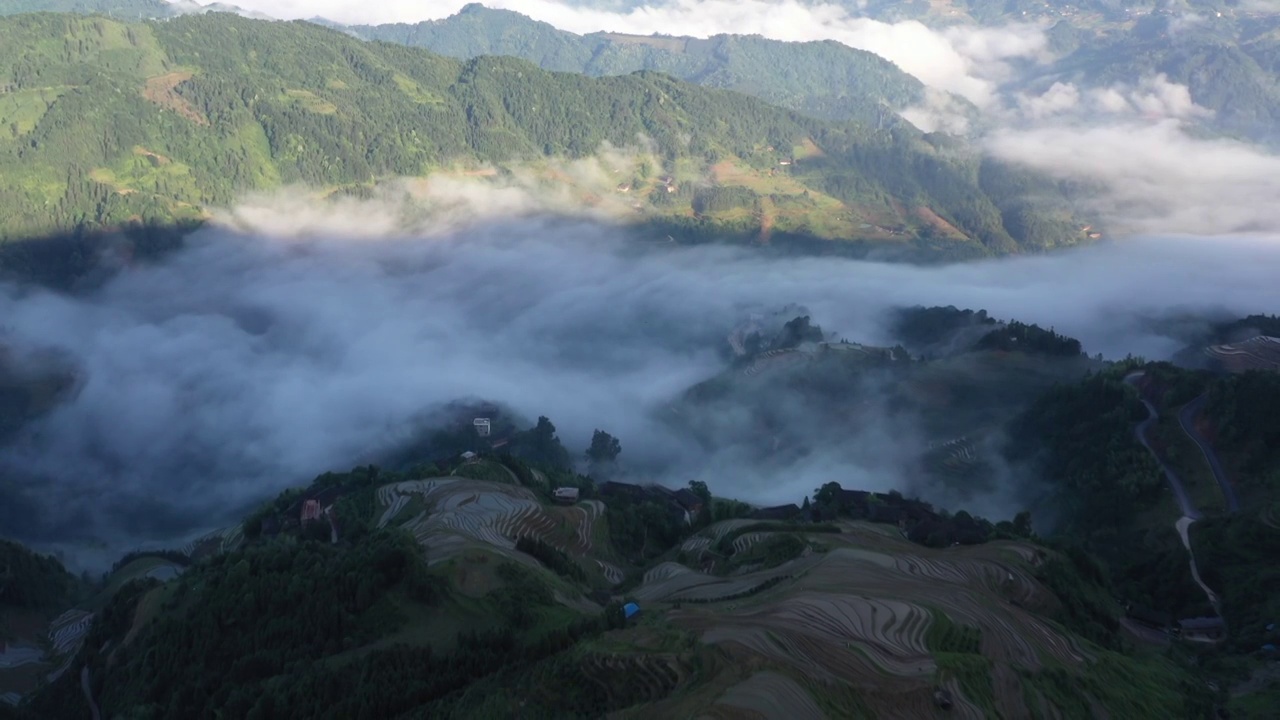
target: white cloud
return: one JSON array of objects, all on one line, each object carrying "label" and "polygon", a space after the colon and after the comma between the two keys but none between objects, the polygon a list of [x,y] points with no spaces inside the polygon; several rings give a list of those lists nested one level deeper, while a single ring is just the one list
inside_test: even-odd
[{"label": "white cloud", "polygon": [[987,141],[987,148],[998,157],[1014,160],[1064,178],[1104,182],[1108,190],[1098,201],[1099,207],[1120,229],[1132,232],[1179,232],[1210,235],[1246,231],[1280,231],[1280,158],[1244,143],[1223,139],[1198,139],[1187,135],[1178,119],[1168,119],[1153,123],[1128,122],[1088,127],[1063,124],[995,131]]},{"label": "white cloud", "polygon": [[1038,95],[1022,93],[1012,98],[1016,119],[1035,122],[1051,119],[1104,120],[1100,115],[1118,116],[1121,120],[1129,120],[1136,116],[1149,120],[1209,118],[1213,115],[1212,111],[1194,103],[1188,86],[1170,81],[1164,73],[1142,79],[1135,84],[1119,83],[1104,87],[1082,89],[1071,83],[1056,82],[1046,91]]}]

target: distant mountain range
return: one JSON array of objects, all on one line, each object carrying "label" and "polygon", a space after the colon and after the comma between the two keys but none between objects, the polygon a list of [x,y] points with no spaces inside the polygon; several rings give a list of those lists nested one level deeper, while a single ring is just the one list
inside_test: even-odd
[{"label": "distant mountain range", "polygon": [[[836,2],[855,14],[890,22],[914,19],[939,28],[969,23],[987,26],[1026,21],[1047,24],[1049,45],[1058,58],[1045,66],[1026,65],[1006,89],[1041,93],[1057,82],[1071,82],[1083,87],[1103,87],[1164,74],[1170,81],[1188,86],[1193,101],[1214,114],[1196,121],[1208,130],[1274,146],[1280,141],[1280,13],[1265,10],[1263,4],[1218,0],[1194,3],[1165,1],[1067,0],[957,0],[939,6],[921,0],[853,2]],[[317,17],[311,20],[367,38],[417,46],[462,60],[486,54],[519,56],[545,69],[605,76],[649,68],[699,84],[736,90],[820,118],[885,122],[883,108],[899,110],[921,101],[924,86],[888,61],[834,42],[789,43],[750,36],[721,35],[705,39],[674,36],[645,37],[613,33],[573,34],[516,13],[472,4],[447,19],[410,24],[346,26]],[[179,13],[221,11],[258,16],[228,3],[201,5],[189,0],[172,4],[159,0],[15,0],[0,10],[0,15],[40,10],[112,13],[117,17],[169,17]],[[643,4],[637,0],[576,0],[564,4],[614,11],[633,9]],[[969,104],[959,99],[955,105],[962,110]]]},{"label": "distant mountain range", "polygon": [[878,249],[900,257],[951,259],[1044,249],[1087,240],[1071,210],[1066,187],[969,152],[951,138],[924,135],[903,122],[826,122],[740,94],[692,85],[649,71],[609,78],[547,72],[523,60],[486,56],[464,62],[393,44],[369,43],[314,24],[255,21],[227,14],[188,15],[161,22],[128,24],[101,18],[47,14],[0,20],[0,78],[9,78],[0,97],[0,234],[12,239],[69,231],[201,218],[207,208],[233,202],[246,192],[301,182],[325,192],[362,192],[385,179],[496,165],[502,167],[592,156],[606,143],[631,148],[643,137],[654,160],[616,168],[606,187],[579,188],[586,202],[619,205],[629,217],[691,242],[717,237],[774,242],[821,242],[824,248],[863,253]]},{"label": "distant mountain range", "polygon": [[347,27],[355,36],[425,48],[440,54],[465,59],[483,55],[507,55],[525,58],[548,70],[599,76],[621,75],[644,69],[663,72],[700,85],[735,90],[818,118],[875,122],[896,122],[893,112],[923,101],[924,84],[881,57],[831,41],[791,43],[751,36],[718,35],[705,39],[668,36],[643,36],[601,32],[583,36],[567,32],[512,11],[491,9],[472,3],[450,18],[422,23]]}]

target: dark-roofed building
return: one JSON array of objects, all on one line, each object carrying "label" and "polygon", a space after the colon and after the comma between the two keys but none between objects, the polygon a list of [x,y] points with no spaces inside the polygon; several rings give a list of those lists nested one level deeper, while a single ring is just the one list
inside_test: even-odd
[{"label": "dark-roofed building", "polygon": [[794,519],[801,514],[801,508],[794,503],[785,505],[763,508],[761,508],[752,513],[751,519],[778,521],[786,521]]},{"label": "dark-roofed building", "polygon": [[614,481],[607,481],[600,484],[598,488],[598,494],[604,497],[626,497],[635,500],[642,500],[647,494],[645,490],[642,486]]},{"label": "dark-roofed building", "polygon": [[685,510],[692,515],[696,515],[701,510],[703,503],[701,498],[695,493],[688,489],[681,489],[674,492],[673,496],[675,501]]},{"label": "dark-roofed building", "polygon": [[1178,621],[1179,631],[1183,638],[1206,641],[1218,641],[1225,635],[1225,622],[1219,617],[1200,617],[1183,619]]}]

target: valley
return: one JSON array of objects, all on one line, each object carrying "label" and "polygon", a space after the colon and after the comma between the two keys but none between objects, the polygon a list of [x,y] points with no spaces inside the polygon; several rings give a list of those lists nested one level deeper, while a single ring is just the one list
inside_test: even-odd
[{"label": "valley", "polygon": [[[252,717],[278,703],[306,703],[313,713],[360,717],[374,676],[289,666],[295,652],[319,652],[340,666],[395,667],[421,675],[443,656],[465,664],[411,693],[378,693],[378,714],[425,711],[482,717],[530,706],[583,717],[602,712],[720,716],[807,713],[813,717],[896,717],[1168,716],[1215,703],[1185,662],[1187,652],[1218,664],[1259,627],[1240,617],[1241,590],[1220,553],[1235,552],[1198,528],[1236,520],[1187,505],[1163,526],[1198,555],[1141,580],[1161,584],[1197,583],[1228,622],[1226,638],[1207,643],[1189,630],[1153,632],[1138,606],[1179,610],[1110,575],[1087,553],[1092,529],[1037,535],[1027,515],[997,524],[896,493],[861,492],[829,482],[799,504],[765,509],[713,496],[704,483],[676,492],[626,475],[606,482],[490,449],[488,440],[456,431],[437,464],[401,471],[369,467],[322,475],[310,488],[286,492],[237,525],[171,552],[142,551],[122,560],[96,591],[46,562],[23,582],[64,588],[40,601],[51,624],[18,629],[0,672],[6,693],[29,693],[33,667],[47,685],[17,710],[55,718],[99,704],[106,717],[140,701],[154,682],[175,682],[217,657],[257,658],[261,670],[215,671],[242,689],[196,690],[204,702]],[[903,309],[897,327],[909,343],[952,348],[950,358],[912,361],[907,351],[836,343],[801,365],[760,364],[759,359],[801,352],[783,347],[823,331],[805,322],[758,314],[726,337],[727,350],[749,360],[719,382],[768,394],[760,382],[809,382],[848,371],[821,358],[853,359],[863,374],[950,363],[1020,337],[1022,361],[1053,365],[1055,349],[1075,342],[1031,325],[981,320],[952,307]],[[205,655],[187,670],[153,665],[206,613],[267,633],[287,601],[299,627],[345,627],[342,635],[243,656],[229,637],[196,639]],[[1163,392],[1194,377],[1165,364],[1103,366],[1091,378],[1111,377],[1143,414],[1117,426],[1117,437],[1164,462],[1146,442]],[[963,485],[1003,458],[988,445],[962,438],[935,446],[949,457],[926,471]],[[1035,428],[1025,417],[1061,386],[1043,384],[1008,398],[1002,422]],[[558,445],[550,426],[503,439],[501,447],[532,448],[533,437]],[[536,688],[553,677],[575,691],[552,697]],[[338,575],[295,574],[324,557]],[[1190,407],[1211,418],[1216,389]],[[1150,500],[1115,508],[1144,518]],[[337,681],[342,688],[305,700],[303,694]],[[343,621],[326,609],[333,604],[355,614]],[[300,577],[317,584],[302,603]],[[82,598],[55,618],[53,610],[78,594]],[[1183,468],[1163,467],[1174,488]],[[490,647],[511,647],[505,656],[485,655]],[[245,596],[244,582],[267,584]],[[1147,650],[1173,643],[1173,655]]]},{"label": "valley", "polygon": [[1280,690],[1280,318],[1276,313],[1280,14],[1262,2],[1115,0],[559,0],[454,4],[153,0],[9,0],[0,16],[0,720],[415,720],[419,718],[974,719],[1271,720]]}]

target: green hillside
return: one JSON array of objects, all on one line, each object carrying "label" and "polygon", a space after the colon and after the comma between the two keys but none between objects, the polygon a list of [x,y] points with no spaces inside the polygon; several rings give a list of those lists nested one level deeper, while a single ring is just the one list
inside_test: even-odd
[{"label": "green hillside", "polygon": [[[857,508],[815,496],[827,523],[762,521],[735,516],[747,507],[724,502],[689,526],[665,494],[620,498],[584,478],[496,455],[459,465],[423,469],[423,478],[365,468],[321,477],[307,490],[287,493],[218,541],[187,554],[137,555],[122,560],[95,596],[61,617],[91,620],[60,625],[62,644],[39,662],[57,678],[4,714],[17,719],[78,717],[92,701],[106,717],[253,718],[581,717],[621,711],[624,717],[723,715],[803,710],[815,717],[945,717],[939,698],[965,712],[994,717],[1089,717],[1100,708],[1125,718],[1205,717],[1213,698],[1174,660],[1087,641],[1072,630],[1071,603],[1100,590],[1064,559],[1002,522],[999,527],[959,514],[980,533],[959,549],[934,549],[908,541],[891,525],[875,524]],[[298,521],[297,510],[309,498],[332,504],[334,521]],[[584,497],[570,506],[550,502],[551,487],[566,482],[578,484]],[[657,553],[641,561],[627,550],[637,538]],[[641,614],[627,619],[622,603],[638,602]],[[1070,597],[1060,595],[1059,576],[1071,577]],[[709,488],[692,489],[710,501]]]},{"label": "green hillside", "polygon": [[506,55],[527,59],[548,70],[582,73],[594,76],[621,75],[642,70],[659,71],[700,85],[734,90],[819,118],[898,124],[902,122],[893,112],[923,100],[924,85],[881,57],[834,42],[789,43],[755,36],[720,35],[705,39],[667,36],[648,37],[613,33],[573,34],[513,12],[471,4],[447,19],[411,24],[347,27],[360,37],[422,47],[444,55],[464,59],[485,55]]},{"label": "green hillside", "polygon": [[0,15],[14,15],[37,12],[69,12],[91,14],[113,15],[120,18],[139,18],[164,17],[170,14],[169,4],[163,0],[8,0],[0,6]]},{"label": "green hillside", "polygon": [[520,59],[484,57],[464,62],[397,45],[365,42],[313,24],[260,22],[218,13],[135,25],[72,15],[37,14],[0,20],[0,236],[15,239],[83,229],[199,220],[209,207],[232,203],[245,192],[303,183],[323,193],[365,187],[390,178],[494,165],[534,167],[548,183],[569,182],[545,159],[589,157],[606,143],[633,148],[641,135],[651,140],[654,155],[621,172],[605,187],[577,187],[584,205],[611,200],[634,219],[686,239],[833,241],[853,252],[895,247],[905,257],[940,259],[1039,250],[1084,239],[1060,187],[907,128],[883,129],[815,120],[737,93],[696,87],[653,72],[595,79],[544,71]]},{"label": "green hillside", "polygon": [[[1280,375],[1260,372],[1214,375],[1131,358],[1117,364],[1086,358],[1078,342],[1030,324],[997,321],[981,311],[917,307],[899,312],[894,335],[932,355],[913,359],[904,349],[827,342],[806,316],[729,335],[736,356],[724,374],[690,389],[673,406],[677,414],[753,414],[735,434],[764,449],[772,444],[746,433],[771,426],[767,398],[786,395],[835,436],[854,436],[858,425],[891,422],[879,409],[923,414],[930,437],[987,432],[1000,440],[964,438],[926,452],[923,471],[955,484],[981,482],[997,466],[1031,481],[1019,490],[1033,511],[991,521],[958,509],[953,514],[898,492],[860,492],[829,481],[795,504],[762,510],[714,495],[707,483],[692,481],[683,495],[635,484],[601,482],[575,473],[549,419],[523,431],[496,409],[494,427],[510,439],[499,453],[464,418],[406,449],[393,471],[369,466],[323,475],[264,504],[239,524],[173,550],[130,553],[93,587],[68,575],[56,561],[0,543],[0,606],[12,610],[4,639],[36,659],[0,670],[0,692],[25,696],[15,709],[0,703],[5,720],[79,717],[93,701],[105,717],[216,718],[602,717],[739,717],[748,712],[829,717],[1041,717],[1208,718],[1227,706],[1235,717],[1263,717],[1275,691],[1267,643],[1275,643],[1278,476],[1274,474]],[[1214,613],[1189,571],[1188,555],[1172,525],[1179,512],[1163,487],[1156,455],[1180,474],[1203,513],[1188,535],[1202,575],[1220,597],[1226,635],[1218,642],[1195,641],[1152,622]],[[1228,513],[1200,453],[1176,422],[1152,424],[1150,451],[1133,434],[1148,401],[1170,420],[1203,392],[1207,399],[1196,420],[1244,501],[1240,513]],[[897,388],[880,406],[864,403],[857,387],[872,377]],[[555,489],[576,487],[578,498],[558,499]],[[738,397],[735,413],[716,407]]]}]

